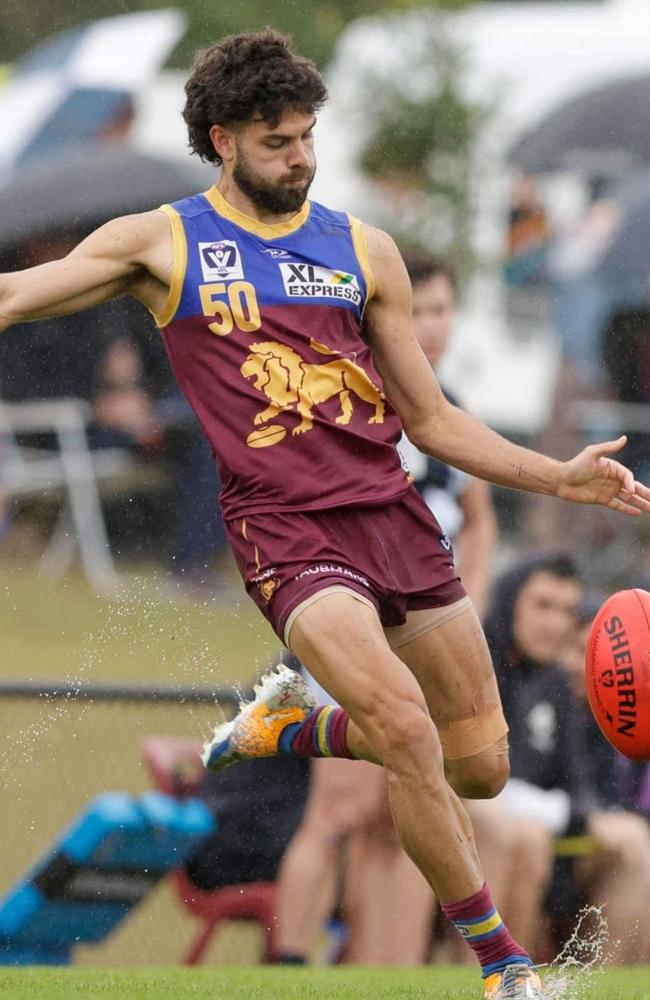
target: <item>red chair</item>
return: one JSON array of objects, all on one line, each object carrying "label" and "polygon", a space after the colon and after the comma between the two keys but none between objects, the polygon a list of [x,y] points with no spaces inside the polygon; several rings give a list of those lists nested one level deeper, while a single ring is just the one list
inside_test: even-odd
[{"label": "red chair", "polygon": [[[258,882],[229,886],[210,891],[197,889],[182,868],[172,874],[178,894],[184,906],[203,923],[201,929],[182,964],[193,965],[200,963],[208,946],[222,922],[226,920],[250,920],[261,924],[265,935],[265,948],[264,961],[271,962],[275,953],[275,885],[271,882]],[[203,775],[203,765],[200,758],[201,746],[197,741],[184,738],[151,736],[144,739],[143,754],[144,760],[158,789],[177,798],[197,795]]]}]

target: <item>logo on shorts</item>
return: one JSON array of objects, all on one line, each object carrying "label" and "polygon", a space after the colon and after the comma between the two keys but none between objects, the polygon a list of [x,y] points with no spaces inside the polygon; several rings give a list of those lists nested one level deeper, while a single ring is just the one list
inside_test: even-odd
[{"label": "logo on shorts", "polygon": [[277,568],[273,566],[259,573],[252,578],[251,582],[256,584],[265,602],[268,603],[272,597],[279,584],[277,573]]},{"label": "logo on shorts", "polygon": [[446,551],[450,551],[452,546],[450,540],[447,535],[442,535],[440,541],[442,546]]},{"label": "logo on shorts", "polygon": [[231,240],[223,240],[216,242],[208,243],[200,242],[198,246],[203,277],[204,281],[209,282],[218,279],[230,280],[243,278],[243,271],[239,249],[236,242]]},{"label": "logo on shorts", "polygon": [[334,574],[353,579],[367,588],[371,587],[369,581],[363,576],[342,565],[329,563],[323,563],[308,567],[294,577],[297,581],[313,575],[325,574],[329,575]]},{"label": "logo on shorts", "polygon": [[331,269],[321,266],[302,263],[280,263],[279,265],[286,294],[290,297],[325,298],[343,300],[358,304],[361,300],[361,293],[356,275],[342,270]]},{"label": "logo on shorts", "polygon": [[277,577],[272,577],[262,581],[258,585],[262,597],[267,604],[270,601],[279,583]]}]

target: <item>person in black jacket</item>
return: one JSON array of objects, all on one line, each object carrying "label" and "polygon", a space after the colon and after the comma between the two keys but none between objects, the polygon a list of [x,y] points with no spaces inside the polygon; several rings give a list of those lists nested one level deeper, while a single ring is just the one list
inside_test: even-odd
[{"label": "person in black jacket", "polygon": [[[618,770],[615,755],[595,727],[584,697],[584,647],[587,629],[582,590],[576,567],[571,557],[551,553],[529,558],[504,575],[496,587],[492,607],[485,624],[510,733],[511,777],[502,792],[493,801],[468,804],[483,862],[492,885],[496,875],[489,870],[490,844],[505,843],[496,882],[503,895],[497,904],[520,940],[538,938],[544,927],[546,897],[554,915],[574,922],[577,909],[586,902],[604,904],[611,937],[605,958],[634,962],[643,959],[643,942],[633,932],[634,923],[642,920],[647,904],[650,870],[646,821],[621,809],[617,783]],[[555,837],[585,834],[592,839],[582,843],[594,852],[584,858],[555,861]],[[525,892],[521,891],[521,872],[525,872]]]},{"label": "person in black jacket", "polygon": [[584,661],[589,628],[605,597],[598,595],[588,595],[579,607],[577,625],[560,654],[560,664],[567,674],[577,703],[573,724],[581,741],[582,771],[576,794],[576,815],[584,817],[584,828],[591,836],[597,849],[593,854],[575,861],[567,872],[567,864],[554,881],[554,887],[566,890],[552,894],[550,902],[558,904],[562,916],[562,903],[588,901],[601,906],[608,922],[613,954],[618,961],[628,964],[647,962],[650,958],[650,942],[641,930],[644,926],[650,889],[650,825],[644,810],[644,796],[631,792],[635,777],[642,775],[644,769],[623,758],[603,737],[590,710],[586,693]]}]

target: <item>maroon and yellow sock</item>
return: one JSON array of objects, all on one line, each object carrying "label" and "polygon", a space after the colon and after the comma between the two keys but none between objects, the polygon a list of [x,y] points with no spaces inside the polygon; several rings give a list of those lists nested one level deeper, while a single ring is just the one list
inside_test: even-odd
[{"label": "maroon and yellow sock", "polygon": [[441,904],[442,910],[476,954],[478,960],[481,965],[483,978],[502,971],[509,965],[518,963],[533,965],[533,960],[528,954],[512,937],[493,903],[488,885],[484,884],[481,890],[465,900]]},{"label": "maroon and yellow sock", "polygon": [[343,708],[328,705],[318,706],[309,713],[303,722],[290,724],[283,730],[278,747],[280,754],[295,757],[331,757],[356,759],[347,746],[347,729],[349,716]]}]

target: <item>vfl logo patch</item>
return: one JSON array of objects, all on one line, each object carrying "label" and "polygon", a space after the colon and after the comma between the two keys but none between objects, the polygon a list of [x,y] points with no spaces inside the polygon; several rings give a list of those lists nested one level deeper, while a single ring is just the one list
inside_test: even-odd
[{"label": "vfl logo patch", "polygon": [[243,271],[239,249],[235,241],[226,240],[209,243],[199,243],[198,246],[203,277],[205,282],[210,282],[216,279],[226,280],[243,279]]},{"label": "vfl logo patch", "polygon": [[322,266],[300,263],[280,263],[279,265],[286,294],[291,297],[323,298],[336,299],[359,304],[361,300],[361,293],[356,275],[345,271],[330,269]]}]

